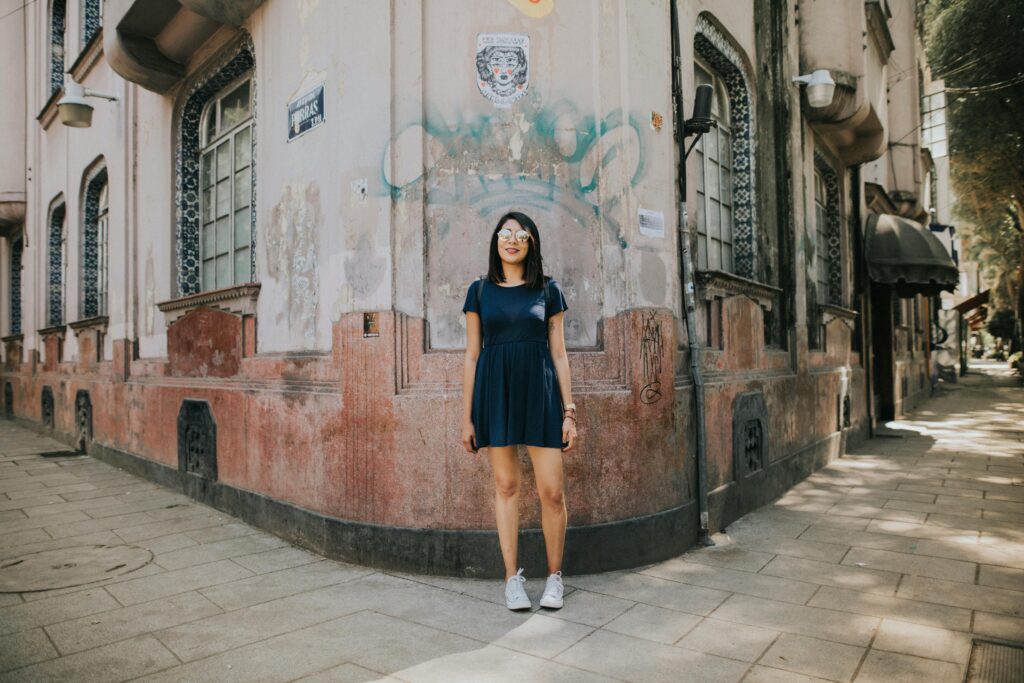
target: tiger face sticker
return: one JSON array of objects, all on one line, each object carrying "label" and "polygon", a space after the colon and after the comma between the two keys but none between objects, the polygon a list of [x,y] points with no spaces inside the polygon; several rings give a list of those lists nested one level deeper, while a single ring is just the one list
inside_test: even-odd
[{"label": "tiger face sticker", "polygon": [[514,102],[526,95],[528,87],[529,55],[529,37],[521,34],[501,33],[479,34],[477,38],[476,63],[478,87],[482,95],[498,107],[508,107]]}]

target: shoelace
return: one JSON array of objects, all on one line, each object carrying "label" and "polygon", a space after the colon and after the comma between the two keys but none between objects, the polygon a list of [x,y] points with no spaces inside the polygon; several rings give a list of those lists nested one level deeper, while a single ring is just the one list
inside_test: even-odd
[{"label": "shoelace", "polygon": [[563,591],[562,575],[560,571],[550,574],[546,583],[546,592],[552,592],[560,596]]},{"label": "shoelace", "polygon": [[[520,568],[516,574],[508,579],[507,585],[507,589],[514,591],[524,591],[526,579],[523,575],[524,568]],[[511,583],[516,581],[518,585]]]}]

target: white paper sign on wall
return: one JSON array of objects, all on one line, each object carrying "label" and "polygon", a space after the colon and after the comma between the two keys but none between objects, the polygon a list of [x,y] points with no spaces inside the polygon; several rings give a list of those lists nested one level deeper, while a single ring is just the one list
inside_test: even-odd
[{"label": "white paper sign on wall", "polygon": [[645,236],[663,238],[665,235],[665,226],[664,213],[641,208],[638,211],[638,224],[640,233]]}]

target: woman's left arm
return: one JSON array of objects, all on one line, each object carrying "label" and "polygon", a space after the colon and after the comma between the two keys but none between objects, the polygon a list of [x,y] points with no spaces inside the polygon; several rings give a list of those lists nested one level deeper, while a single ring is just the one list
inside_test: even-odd
[{"label": "woman's left arm", "polygon": [[[573,402],[572,398],[570,368],[565,344],[563,324],[564,313],[560,312],[551,316],[548,321],[548,339],[553,363],[560,389],[563,406]],[[577,437],[575,413],[572,417],[563,417],[563,442],[568,442],[568,446],[562,450],[567,451],[572,450]]]}]

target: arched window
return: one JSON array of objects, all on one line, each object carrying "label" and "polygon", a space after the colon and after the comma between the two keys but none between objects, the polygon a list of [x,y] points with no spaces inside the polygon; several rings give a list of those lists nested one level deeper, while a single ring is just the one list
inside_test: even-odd
[{"label": "arched window", "polygon": [[202,117],[202,145],[200,153],[201,275],[201,290],[218,289],[250,281],[250,250],[252,214],[251,198],[252,132],[251,78],[246,76],[221,91],[207,104]]},{"label": "arched window", "polygon": [[10,265],[10,335],[21,334],[21,277],[23,246],[23,239],[19,237],[11,242]]},{"label": "arched window", "polygon": [[710,84],[714,90],[711,113],[716,125],[699,140],[694,149],[698,168],[696,175],[697,200],[696,211],[698,238],[698,267],[703,270],[717,270],[734,273],[733,244],[733,217],[732,194],[733,181],[732,162],[732,135],[730,123],[728,98],[721,78],[707,66],[695,61],[695,81],[697,85]]},{"label": "arched window", "polygon": [[251,40],[246,36],[235,51],[226,53],[223,61],[192,83],[177,113],[178,138],[176,186],[177,222],[176,256],[178,292],[181,296],[254,281],[255,199],[255,93],[254,60]]},{"label": "arched window", "polygon": [[66,238],[65,221],[66,207],[64,202],[60,200],[52,205],[50,212],[48,242],[48,305],[47,316],[48,326],[58,326],[64,324],[64,308],[66,253]]},{"label": "arched window", "polygon": [[83,47],[88,44],[93,37],[99,30],[102,24],[102,0],[82,0],[81,9],[82,43]]},{"label": "arched window", "polygon": [[50,94],[54,93],[62,88],[64,81],[65,49],[66,17],[66,0],[53,0],[50,17]]},{"label": "arched window", "polygon": [[84,210],[83,225],[81,270],[82,276],[82,302],[81,313],[83,318],[107,315],[108,271],[108,228],[109,222],[108,179],[106,167],[100,166],[88,175],[84,184],[83,203]]},{"label": "arched window", "polygon": [[841,255],[841,213],[838,175],[828,161],[822,155],[815,153],[814,186],[814,199],[815,213],[814,218],[816,274],[814,278],[816,291],[815,296],[817,303],[841,306],[843,302]]},{"label": "arched window", "polygon": [[[727,271],[755,280],[755,214],[753,204],[754,169],[752,111],[749,88],[742,60],[733,44],[708,17],[702,14],[698,17],[694,39],[696,83],[709,83],[714,88],[715,128],[702,139],[695,150],[703,148],[697,162],[700,166],[698,183],[705,183],[699,193],[697,211],[698,233],[698,268]],[[701,241],[704,245],[706,261],[701,259]]]}]

